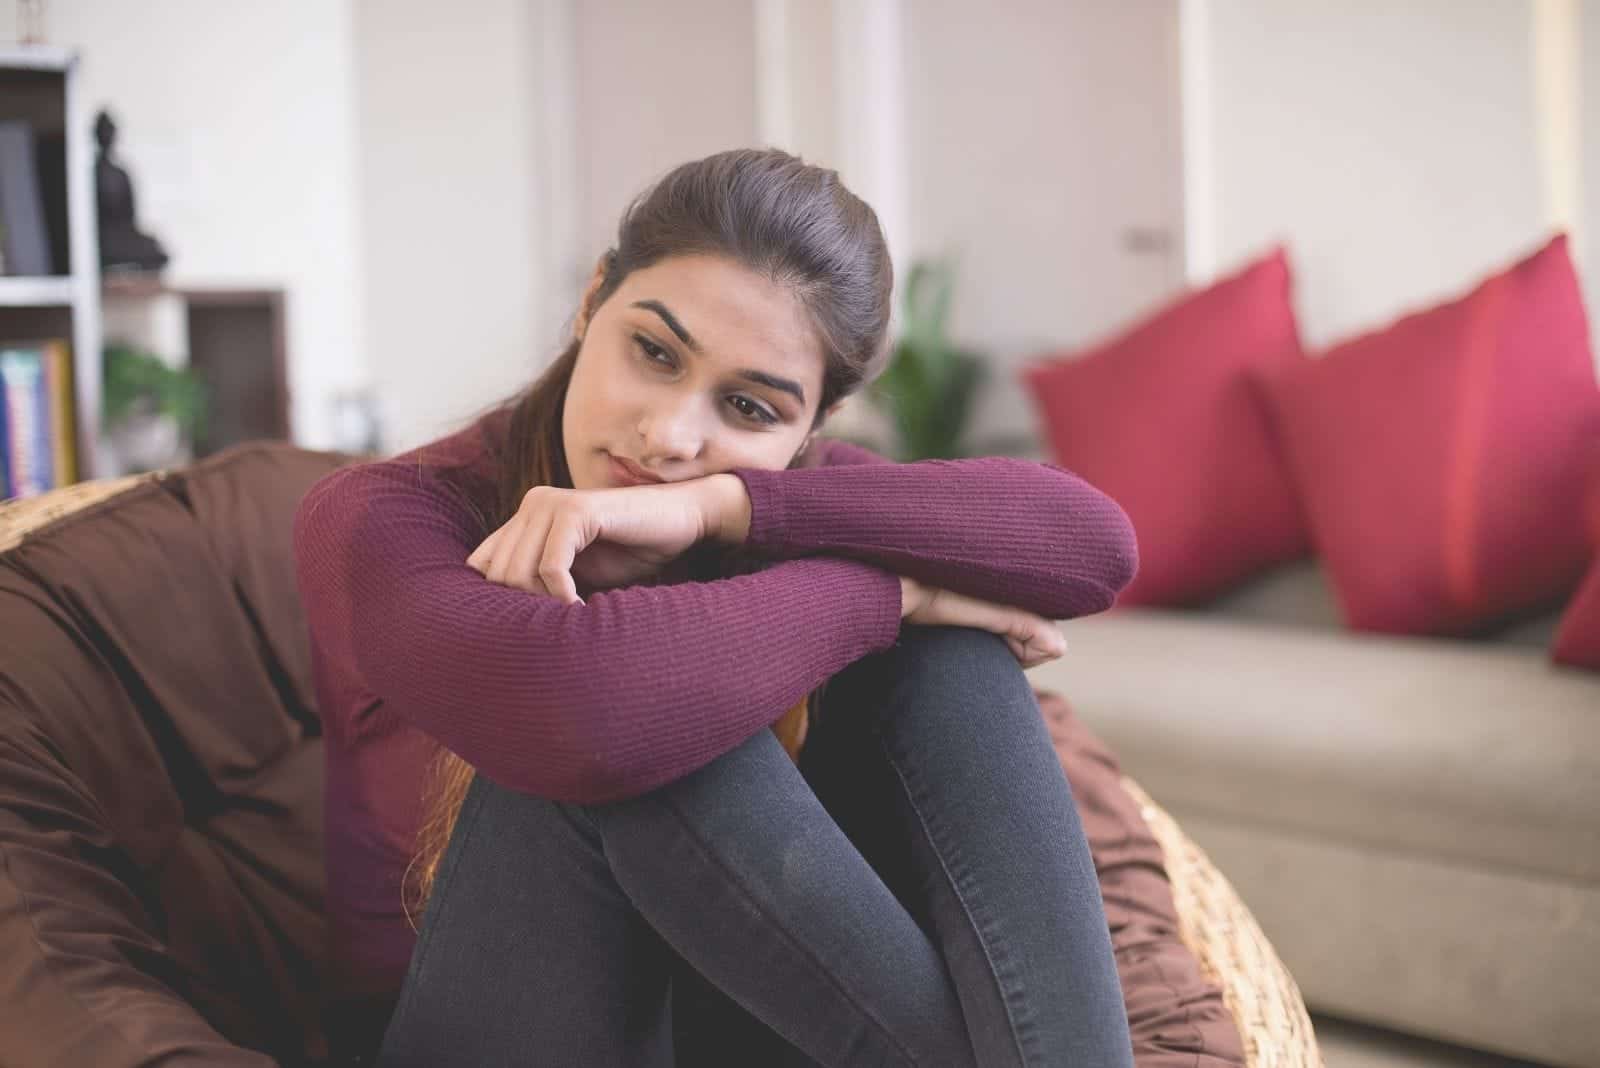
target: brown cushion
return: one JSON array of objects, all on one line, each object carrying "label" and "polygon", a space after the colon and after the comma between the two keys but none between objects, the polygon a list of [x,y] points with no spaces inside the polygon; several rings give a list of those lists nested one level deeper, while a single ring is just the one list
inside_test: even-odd
[{"label": "brown cushion", "polygon": [[311,452],[280,443],[264,442],[237,446],[195,465],[167,485],[187,502],[223,572],[236,589],[241,607],[252,617],[265,644],[262,658],[282,688],[285,711],[313,733],[320,733],[310,666],[309,635],[293,575],[292,518],[301,498],[317,478],[356,458],[333,453]]},{"label": "brown cushion", "polygon": [[1239,1032],[1219,987],[1203,975],[1197,958],[1182,941],[1162,850],[1141,815],[1138,802],[1121,786],[1121,770],[1108,748],[1074,714],[1064,697],[1044,690],[1036,695],[1080,812],[1099,878],[1130,1025],[1137,1068],[1219,1068],[1246,1064]]},{"label": "brown cushion", "polygon": [[0,557],[0,627],[8,638],[0,666],[0,993],[9,1021],[0,1031],[0,1063],[38,1065],[267,1064],[267,1056],[296,1063],[326,1052],[318,1017],[322,938],[321,745],[311,707],[304,625],[293,597],[288,530],[297,496],[340,458],[274,446],[245,446],[160,481],[146,483],[43,528]]}]

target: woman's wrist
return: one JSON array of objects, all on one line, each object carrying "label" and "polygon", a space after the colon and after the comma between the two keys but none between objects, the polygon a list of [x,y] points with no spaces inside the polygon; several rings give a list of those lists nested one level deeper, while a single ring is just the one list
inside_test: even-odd
[{"label": "woman's wrist", "polygon": [[703,484],[703,499],[708,531],[713,539],[723,544],[736,545],[743,544],[747,539],[751,522],[752,506],[748,491],[742,479],[732,473],[719,473],[700,480]]},{"label": "woman's wrist", "polygon": [[904,575],[900,575],[901,601],[901,619],[905,619],[920,608],[925,598],[925,587],[921,587],[916,581]]}]

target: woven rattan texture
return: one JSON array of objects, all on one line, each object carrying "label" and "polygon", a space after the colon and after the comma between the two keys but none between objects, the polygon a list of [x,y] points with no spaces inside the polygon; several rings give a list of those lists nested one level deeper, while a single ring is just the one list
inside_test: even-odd
[{"label": "woven rattan texture", "polygon": [[80,482],[32,497],[16,499],[0,503],[0,553],[13,548],[27,535],[56,520],[114,496],[134,486],[157,477],[159,471],[118,478]]},{"label": "woven rattan texture", "polygon": [[1162,849],[1183,939],[1210,977],[1219,985],[1241,1035],[1250,1068],[1325,1068],[1310,1020],[1297,985],[1235,890],[1199,847],[1185,835],[1177,823],[1132,780],[1124,777],[1123,786],[1141,806],[1141,813]]}]

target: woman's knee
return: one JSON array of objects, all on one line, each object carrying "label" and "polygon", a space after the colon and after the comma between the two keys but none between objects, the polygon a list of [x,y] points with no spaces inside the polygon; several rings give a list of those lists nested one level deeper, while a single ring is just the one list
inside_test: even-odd
[{"label": "woman's knee", "polygon": [[627,799],[577,807],[580,815],[598,829],[610,851],[626,850],[631,843],[652,850],[666,831],[687,821],[711,834],[714,829],[748,814],[771,813],[775,808],[792,804],[805,784],[773,733],[764,729],[696,770],[650,791]]},{"label": "woman's knee", "polygon": [[1032,703],[1032,689],[1020,665],[1001,636],[974,628],[946,626],[914,626],[905,628],[893,647],[857,661],[829,681],[824,697],[825,704],[851,706],[850,718],[865,718],[897,706],[910,705],[931,712],[940,709],[958,710],[1004,702]]},{"label": "woman's knee", "polygon": [[946,674],[959,673],[997,679],[1008,683],[1022,676],[1020,665],[1002,637],[989,631],[963,626],[912,626],[904,629],[895,646],[887,651],[899,661],[906,672],[923,670]]}]

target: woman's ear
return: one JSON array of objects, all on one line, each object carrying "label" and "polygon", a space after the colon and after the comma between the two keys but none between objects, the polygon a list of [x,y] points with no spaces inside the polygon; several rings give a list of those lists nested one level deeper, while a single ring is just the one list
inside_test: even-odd
[{"label": "woman's ear", "polygon": [[807,435],[796,453],[797,457],[813,446],[817,434],[822,430],[826,423],[844,404],[846,400],[842,398],[830,406],[825,412],[821,420]]},{"label": "woman's ear", "polygon": [[807,439],[809,441],[811,436],[813,436],[824,428],[829,420],[840,410],[848,398],[841,398],[828,407],[817,422]]},{"label": "woman's ear", "polygon": [[593,302],[607,275],[607,268],[614,254],[609,252],[600,257],[590,280],[586,285],[573,326],[573,339],[581,342],[587,330],[590,319],[594,310]]}]

